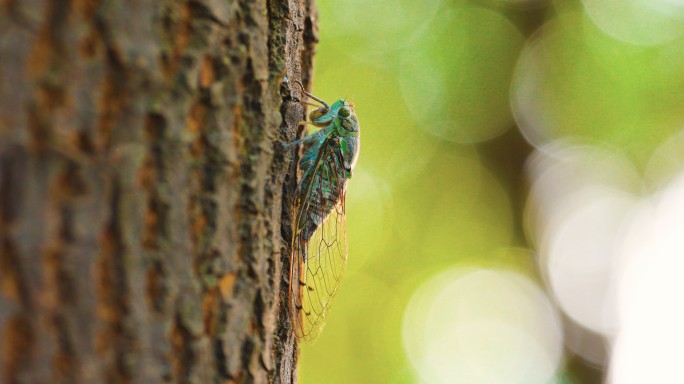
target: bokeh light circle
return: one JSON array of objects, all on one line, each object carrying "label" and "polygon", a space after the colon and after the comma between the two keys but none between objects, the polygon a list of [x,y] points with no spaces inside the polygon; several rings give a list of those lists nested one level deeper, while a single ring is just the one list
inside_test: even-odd
[{"label": "bokeh light circle", "polygon": [[677,131],[677,127],[684,119],[684,111],[681,107],[684,101],[682,66],[681,44],[675,41],[656,50],[628,44],[608,37],[592,24],[582,12],[565,12],[548,22],[530,37],[520,56],[513,78],[511,89],[511,106],[515,120],[523,136],[534,146],[538,148],[551,141],[564,138],[577,138],[593,144],[607,144],[619,148],[640,165],[647,162],[655,148]]},{"label": "bokeh light circle", "polygon": [[[513,115],[522,134],[534,146],[539,148],[550,141],[568,137],[580,137],[587,141],[597,142],[602,141],[610,142],[613,134],[618,129],[623,133],[633,131],[638,118],[639,109],[631,107],[638,99],[631,88],[633,84],[614,78],[619,76],[620,60],[625,61],[625,57],[620,56],[605,58],[606,63],[601,63],[595,56],[592,45],[597,37],[585,31],[583,15],[576,12],[562,14],[546,23],[528,39],[518,61],[513,77],[510,96]],[[616,46],[600,48],[616,50]]]},{"label": "bokeh light circle", "polygon": [[568,140],[551,142],[535,152],[528,162],[526,169],[532,183],[524,218],[528,236],[539,252],[540,271],[563,311],[574,321],[583,327],[605,336],[612,335],[616,327],[614,293],[615,266],[620,257],[616,247],[626,219],[638,203],[637,191],[640,187],[640,176],[633,166],[620,152],[608,147],[574,144]]},{"label": "bokeh light circle", "polygon": [[338,57],[343,55],[354,61],[381,66],[387,66],[388,62],[387,55],[407,47],[415,35],[427,28],[441,11],[444,0],[428,0],[424,1],[400,0],[370,1],[348,0],[338,0],[334,2],[319,2],[320,14],[333,16],[321,20],[321,24],[326,26],[320,30],[326,41],[337,42],[344,42],[335,50]]},{"label": "bokeh light circle", "polygon": [[454,268],[440,274],[423,284],[414,294],[405,312],[403,330],[404,347],[410,361],[423,383],[517,383],[524,384],[547,383],[554,376],[562,357],[562,336],[559,316],[541,289],[526,277],[510,271],[493,269]]},{"label": "bokeh light circle", "polygon": [[580,324],[594,331],[607,335],[613,334],[616,326],[615,300],[613,293],[614,267],[617,263],[619,255],[616,250],[620,232],[626,217],[636,205],[636,198],[626,192],[605,187],[586,188],[569,202],[565,213],[557,225],[544,239],[540,250],[550,286],[555,296],[565,313]]},{"label": "bokeh light circle", "polygon": [[582,144],[567,139],[553,141],[538,148],[530,157],[525,166],[526,172],[531,182],[531,187],[524,214],[524,224],[527,237],[531,243],[539,245],[546,234],[561,223],[568,212],[572,211],[576,206],[572,200],[585,189],[599,187],[634,192],[638,191],[641,185],[639,173],[626,157],[618,150],[610,147]]},{"label": "bokeh light circle", "polygon": [[482,8],[463,5],[446,10],[437,17],[434,22],[413,41],[411,48],[404,51],[400,61],[399,74],[402,93],[415,120],[427,131],[446,140],[462,143],[480,142],[497,136],[513,126],[513,120],[508,99],[509,88],[514,66],[524,41],[521,32],[507,19],[499,13]]},{"label": "bokeh light circle", "polygon": [[676,178],[684,167],[684,130],[680,130],[669,139],[656,149],[646,168],[644,178],[648,182],[650,187],[654,189],[662,188]]},{"label": "bokeh light circle", "polygon": [[684,237],[681,232],[684,227],[684,172],[677,177],[662,192],[643,202],[631,221],[631,225],[624,235],[621,250],[626,261],[622,265],[618,288],[618,306],[619,330],[614,347],[610,370],[610,382],[615,384],[660,383],[675,383],[684,382],[684,374],[681,368],[681,357],[684,352],[684,307],[681,303],[684,281],[682,274],[684,267]]},{"label": "bokeh light circle", "polygon": [[665,43],[684,35],[684,20],[675,11],[676,7],[662,0],[582,0],[586,12],[593,22],[605,33],[616,39],[633,44],[650,46]]}]

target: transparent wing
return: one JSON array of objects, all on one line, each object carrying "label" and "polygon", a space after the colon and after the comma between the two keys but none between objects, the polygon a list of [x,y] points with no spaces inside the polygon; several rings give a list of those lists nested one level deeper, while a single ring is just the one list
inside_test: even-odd
[{"label": "transparent wing", "polygon": [[347,259],[347,247],[344,209],[344,205],[341,201],[316,231],[308,243],[302,244],[306,249],[307,260],[304,262],[304,253],[297,249],[293,265],[296,269],[292,275],[298,279],[293,281],[296,285],[296,292],[292,292],[291,302],[295,331],[298,337],[311,340],[319,335],[323,327],[326,315],[331,306],[345,270]]},{"label": "transparent wing", "polygon": [[[309,180],[304,180],[303,185],[308,185],[307,191],[303,191],[295,205],[295,218],[292,228],[297,228],[292,243],[293,256],[291,261],[290,286],[290,311],[294,329],[298,337],[311,340],[319,335],[345,270],[347,259],[347,246],[344,191],[346,185],[343,177],[339,177],[342,171],[334,154],[335,148],[330,142],[321,147],[322,152],[318,157],[313,169],[308,174]],[[302,228],[303,217],[315,209],[324,210],[314,213],[324,219],[308,240],[304,239]],[[334,189],[339,190],[339,195],[327,204],[323,202],[315,203],[312,199],[325,199],[325,194],[317,193],[316,191]],[[330,207],[329,211],[321,207]]]}]

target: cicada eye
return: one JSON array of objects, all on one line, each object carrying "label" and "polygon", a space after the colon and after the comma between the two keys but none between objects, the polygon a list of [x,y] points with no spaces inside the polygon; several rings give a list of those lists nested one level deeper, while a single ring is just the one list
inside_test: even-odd
[{"label": "cicada eye", "polygon": [[346,118],[350,116],[351,112],[349,108],[347,107],[341,107],[338,112],[338,115],[341,117]]}]

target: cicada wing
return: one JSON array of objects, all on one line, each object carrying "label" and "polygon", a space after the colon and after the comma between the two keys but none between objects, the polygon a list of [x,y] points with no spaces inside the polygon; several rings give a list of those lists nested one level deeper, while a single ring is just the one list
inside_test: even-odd
[{"label": "cicada wing", "polygon": [[[305,180],[303,184],[310,187],[295,203],[296,212],[293,224],[294,234],[292,245],[293,256],[291,262],[290,285],[290,310],[293,327],[297,336],[307,340],[312,340],[320,334],[327,314],[331,306],[345,270],[347,259],[347,244],[344,193],[346,184],[339,174],[342,170],[335,166],[336,161],[329,161],[324,171],[321,171],[322,163],[335,158],[324,153],[319,158],[312,171],[308,173],[310,180]],[[307,215],[310,210],[332,205],[330,212],[315,212],[319,217],[324,218],[308,240],[304,239],[301,228],[303,215]],[[339,191],[339,196],[329,204],[311,204],[313,198],[321,198],[322,194],[314,191],[333,190]],[[322,151],[333,151],[332,146],[324,145]],[[337,183],[334,189],[331,183]],[[320,177],[323,173],[327,177]]]},{"label": "cicada wing", "polygon": [[299,327],[301,331],[301,337],[310,340],[318,336],[323,327],[327,313],[331,306],[345,270],[347,261],[347,248],[346,225],[344,207],[344,202],[340,200],[331,213],[314,234],[307,246],[307,252],[308,258],[305,264],[305,269],[302,274],[304,278],[301,291],[301,312],[302,321]]}]

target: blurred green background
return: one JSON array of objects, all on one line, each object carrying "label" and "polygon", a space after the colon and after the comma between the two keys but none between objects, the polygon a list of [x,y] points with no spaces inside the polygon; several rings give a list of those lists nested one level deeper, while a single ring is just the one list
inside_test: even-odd
[{"label": "blurred green background", "polygon": [[[601,382],[606,364],[588,361],[564,347],[563,327],[567,319],[545,287],[530,229],[524,225],[529,183],[524,164],[532,153],[557,140],[571,139],[584,144],[609,147],[623,155],[645,180],[662,178],[663,166],[651,172],[655,152],[661,158],[682,158],[681,145],[662,146],[681,130],[684,119],[684,57],[682,3],[663,0],[658,8],[638,0],[611,6],[609,1],[484,0],[478,1],[318,0],[320,40],[316,57],[313,94],[331,102],[343,97],[353,102],[361,124],[361,155],[347,194],[349,266],[322,334],[315,342],[302,345],[300,376],[301,383],[399,383],[440,382],[485,383]],[[454,373],[431,367],[453,364]],[[450,333],[449,324],[468,330]]]}]

